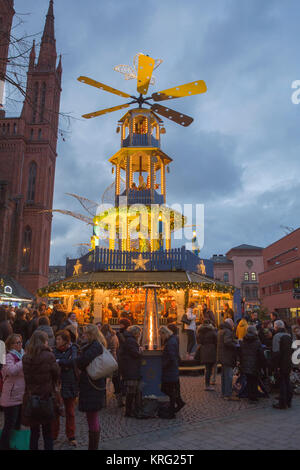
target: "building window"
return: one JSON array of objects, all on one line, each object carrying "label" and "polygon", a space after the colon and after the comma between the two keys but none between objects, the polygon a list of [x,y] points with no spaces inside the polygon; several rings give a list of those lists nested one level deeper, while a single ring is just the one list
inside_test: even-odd
[{"label": "building window", "polygon": [[31,249],[32,233],[31,228],[28,226],[25,228],[23,241],[22,260],[22,269],[25,271],[29,270],[30,257],[31,253]]},{"label": "building window", "polygon": [[257,273],[253,272],[251,274],[251,279],[252,281],[256,281],[256,274]]},{"label": "building window", "polygon": [[258,290],[257,288],[253,288],[252,293],[252,298],[254,299],[258,299]]},{"label": "building window", "polygon": [[244,279],[245,281],[249,281],[249,274],[250,273],[246,272],[244,274]]},{"label": "building window", "polygon": [[37,165],[35,162],[31,162],[29,169],[28,192],[27,190],[27,202],[30,203],[34,202],[35,196],[36,185]]},{"label": "building window", "polygon": [[229,282],[229,276],[228,272],[224,272],[223,277],[224,282]]}]

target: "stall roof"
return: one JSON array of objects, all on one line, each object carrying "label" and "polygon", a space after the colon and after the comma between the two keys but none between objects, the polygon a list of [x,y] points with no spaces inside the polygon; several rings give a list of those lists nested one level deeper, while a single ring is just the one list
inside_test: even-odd
[{"label": "stall roof", "polygon": [[20,284],[13,278],[9,276],[5,275],[1,275],[1,272],[0,275],[0,281],[4,280],[3,281],[4,286],[2,287],[8,286],[12,289],[12,293],[10,294],[3,292],[3,295],[0,297],[13,297],[15,300],[16,298],[20,301],[34,300],[34,296],[31,294]]}]

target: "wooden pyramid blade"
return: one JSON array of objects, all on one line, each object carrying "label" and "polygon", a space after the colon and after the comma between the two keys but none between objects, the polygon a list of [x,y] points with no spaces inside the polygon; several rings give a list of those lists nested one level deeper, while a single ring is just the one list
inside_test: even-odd
[{"label": "wooden pyramid blade", "polygon": [[83,76],[79,76],[77,80],[83,83],[85,83],[91,86],[93,86],[102,90],[105,91],[115,94],[122,97],[129,98],[132,96],[128,94],[119,90],[113,88],[104,84],[94,80],[88,77]]},{"label": "wooden pyramid blade", "polygon": [[152,111],[161,115],[185,127],[189,126],[193,121],[193,118],[166,107],[157,104],[153,104],[151,107]]},{"label": "wooden pyramid blade", "polygon": [[155,60],[150,57],[143,54],[139,55],[138,63],[137,86],[137,91],[142,94],[146,94],[147,93],[150,82],[155,64]]},{"label": "wooden pyramid blade", "polygon": [[128,104],[125,104],[117,106],[111,108],[107,108],[102,110],[86,114],[81,117],[88,119],[102,115],[116,111],[120,109],[126,108],[130,106],[130,104],[126,103]]},{"label": "wooden pyramid blade", "polygon": [[205,83],[202,79],[197,81],[193,82],[182,85],[168,89],[157,92],[151,95],[154,101],[160,101],[172,99],[189,96],[198,94],[206,92],[207,88]]}]

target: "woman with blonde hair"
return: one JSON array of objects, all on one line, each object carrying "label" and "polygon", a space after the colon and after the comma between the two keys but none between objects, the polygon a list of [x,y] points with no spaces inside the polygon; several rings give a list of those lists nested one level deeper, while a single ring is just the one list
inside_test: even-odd
[{"label": "woman with blonde hair", "polygon": [[89,431],[89,439],[88,450],[97,450],[98,448],[100,437],[100,430],[99,411],[105,406],[105,396],[106,380],[104,377],[97,380],[92,380],[89,376],[87,370],[86,370],[88,366],[95,358],[103,353],[103,347],[106,348],[107,344],[105,338],[96,325],[90,324],[84,327],[83,338],[86,342],[85,346],[82,348],[80,356],[76,359],[75,363],[81,371],[79,382],[79,411],[86,413]]},{"label": "woman with blonde hair", "polygon": [[10,439],[12,431],[20,429],[21,421],[21,411],[25,386],[23,370],[22,359],[24,352],[22,348],[22,336],[17,334],[12,334],[7,338],[5,343],[6,349],[6,364],[2,367],[3,386],[0,403],[4,411],[4,425],[0,442],[0,450],[10,450]]}]

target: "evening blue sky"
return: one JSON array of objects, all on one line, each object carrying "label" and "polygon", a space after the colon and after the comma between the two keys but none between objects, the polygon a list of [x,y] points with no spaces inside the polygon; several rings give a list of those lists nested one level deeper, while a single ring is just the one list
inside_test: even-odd
[{"label": "evening blue sky", "polygon": [[[300,107],[291,102],[292,82],[300,78],[299,43],[299,26],[300,4],[295,0],[223,0],[203,1],[151,0],[144,2],[133,0],[55,0],[54,5],[57,52],[62,54],[63,71],[61,111],[80,119],[81,114],[124,103],[124,99],[78,83],[76,77],[86,75],[129,93],[134,93],[136,81],[126,81],[112,68],[119,63],[131,64],[134,55],[139,51],[164,61],[155,72],[157,83],[150,91],[158,90],[200,79],[206,80],[208,90],[205,94],[172,101],[172,108],[194,117],[191,127],[184,128],[165,119],[166,135],[162,136],[162,149],[174,159],[167,177],[167,203],[205,203],[205,243],[201,255],[206,258],[215,253],[224,253],[232,247],[243,243],[266,246],[285,235],[280,225],[298,228],[300,207]],[[118,119],[123,115],[120,111],[91,120],[72,119],[70,126],[62,119],[59,127],[65,132],[65,142],[59,138],[55,183],[54,208],[81,211],[81,206],[64,193],[76,193],[99,202],[102,192],[114,180],[108,160],[119,148],[119,137],[115,132]],[[64,264],[65,255],[76,256],[78,243],[90,241],[91,228],[76,220],[56,213],[53,219],[52,231],[51,264]],[[49,1],[45,0],[15,0],[15,11],[22,14],[25,22],[20,28],[29,34],[42,32]]]}]

